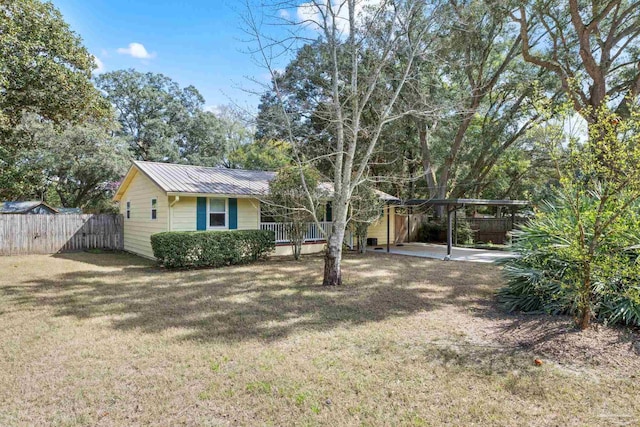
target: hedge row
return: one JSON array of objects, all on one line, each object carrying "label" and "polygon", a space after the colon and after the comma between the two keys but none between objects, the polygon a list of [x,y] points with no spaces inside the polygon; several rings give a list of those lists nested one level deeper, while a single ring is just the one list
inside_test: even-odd
[{"label": "hedge row", "polygon": [[275,237],[273,231],[265,230],[236,230],[232,231],[207,231],[185,232],[162,232],[151,236],[151,243],[154,255],[160,264],[167,268],[181,268],[220,267],[229,265],[242,264],[258,260],[275,249]]}]

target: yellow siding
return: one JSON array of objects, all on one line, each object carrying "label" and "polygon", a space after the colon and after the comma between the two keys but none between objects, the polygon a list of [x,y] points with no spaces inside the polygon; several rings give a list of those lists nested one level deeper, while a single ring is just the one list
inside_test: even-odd
[{"label": "yellow siding", "polygon": [[[150,241],[150,235],[168,230],[168,199],[163,191],[142,173],[137,172],[124,193],[120,203],[120,211],[124,217],[124,250],[132,252],[147,257],[153,257]],[[157,219],[151,220],[151,198],[157,198]],[[126,207],[127,201],[131,202],[131,219],[126,219]]]},{"label": "yellow siding", "polygon": [[243,230],[259,229],[259,200],[255,199],[238,199],[238,229]]},{"label": "yellow siding", "polygon": [[[367,237],[370,238],[378,238],[378,245],[386,245],[387,241],[387,208],[385,205],[384,212],[384,216],[383,216],[369,227]],[[395,239],[395,207],[391,206],[390,209],[390,239],[392,243]]]},{"label": "yellow siding", "polygon": [[[196,230],[197,224],[197,197],[188,197],[180,196],[180,199],[171,208],[171,231],[192,231]],[[170,196],[169,201],[172,202],[176,199]]]},{"label": "yellow siding", "polygon": [[[171,210],[172,219],[171,231],[195,231],[197,227],[197,197],[188,197],[180,196],[180,200],[174,204]],[[256,199],[249,199],[237,198],[238,214],[238,229],[242,230],[259,229],[259,201]],[[174,197],[169,197],[170,202],[174,200]]]}]

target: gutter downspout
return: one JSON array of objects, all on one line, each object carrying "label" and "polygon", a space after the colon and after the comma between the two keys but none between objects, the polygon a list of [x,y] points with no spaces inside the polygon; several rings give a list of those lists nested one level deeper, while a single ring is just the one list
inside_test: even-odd
[{"label": "gutter downspout", "polygon": [[180,201],[180,197],[181,196],[178,195],[174,196],[174,200],[169,204],[169,230],[167,231],[173,231],[173,213],[172,215],[174,205],[178,202]]}]

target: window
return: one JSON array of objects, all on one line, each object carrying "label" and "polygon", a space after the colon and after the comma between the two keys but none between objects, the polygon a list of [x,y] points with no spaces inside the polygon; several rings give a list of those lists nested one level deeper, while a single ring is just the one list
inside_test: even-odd
[{"label": "window", "polygon": [[227,224],[227,208],[226,199],[212,198],[209,201],[209,228],[225,228]]},{"label": "window", "polygon": [[126,203],[126,219],[130,219],[131,217],[131,203],[132,202],[128,201]]},{"label": "window", "polygon": [[332,222],[332,202],[330,201],[326,203],[325,208],[323,219],[324,222]]},{"label": "window", "polygon": [[265,223],[274,223],[278,222],[274,216],[273,215],[272,209],[270,209],[268,205],[264,204],[261,201],[260,206],[260,222]]},{"label": "window", "polygon": [[157,198],[152,198],[151,201],[151,218],[152,220],[156,220],[157,218]]}]

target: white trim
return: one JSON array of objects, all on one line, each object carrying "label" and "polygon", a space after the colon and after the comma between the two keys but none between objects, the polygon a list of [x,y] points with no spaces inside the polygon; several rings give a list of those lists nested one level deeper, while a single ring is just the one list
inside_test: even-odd
[{"label": "white trim", "polygon": [[266,194],[245,195],[235,194],[229,194],[207,193],[201,193],[179,192],[167,192],[168,197],[169,196],[197,197],[216,198],[226,198],[249,199],[259,199],[266,197]]},{"label": "white trim", "polygon": [[[151,197],[150,202],[151,202],[150,213],[150,220],[155,221],[158,219],[158,197]],[[154,210],[157,211],[156,212],[156,216],[157,217],[153,218],[153,212]],[[156,205],[155,209],[154,208],[153,207],[153,203],[154,199],[156,201]]]},{"label": "white trim", "polygon": [[[207,210],[207,214],[206,219],[207,229],[214,230],[219,230],[228,229],[229,223],[229,217],[228,198],[218,197],[207,197],[206,200]],[[210,199],[216,199],[223,200],[225,204],[225,226],[210,226]],[[223,213],[221,212],[212,212],[215,213]]]}]

